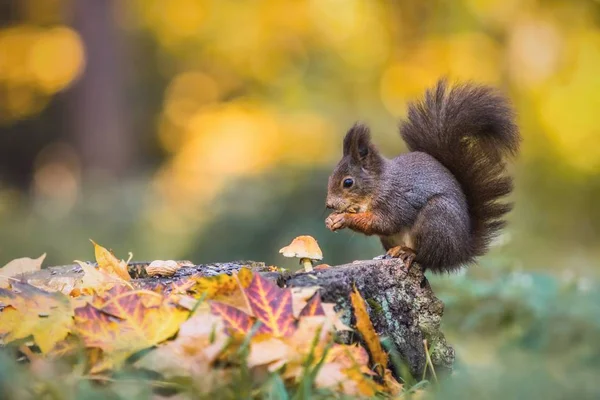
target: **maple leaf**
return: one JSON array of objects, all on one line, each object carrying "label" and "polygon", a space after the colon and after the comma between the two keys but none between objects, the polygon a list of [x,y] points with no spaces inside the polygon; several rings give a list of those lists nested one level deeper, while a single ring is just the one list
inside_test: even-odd
[{"label": "maple leaf", "polygon": [[240,334],[247,334],[253,326],[255,319],[239,309],[224,303],[222,303],[215,301],[211,301],[210,306],[211,312],[215,315],[220,316],[223,320],[228,332],[231,334],[239,333]]},{"label": "maple leaf", "polygon": [[299,314],[300,317],[313,316],[325,316],[324,310],[322,306],[321,298],[319,292],[316,292],[310,299]]},{"label": "maple leaf", "polygon": [[314,295],[319,289],[318,285],[311,287],[293,287],[290,289],[292,292],[292,302],[294,317],[298,318],[301,311],[303,310],[307,303]]},{"label": "maple leaf", "polygon": [[356,328],[363,338],[369,350],[374,364],[380,372],[385,371],[388,364],[388,356],[382,347],[378,336],[369,317],[366,304],[356,287],[354,289],[350,295],[351,301],[356,319]]},{"label": "maple leaf", "polygon": [[129,274],[127,266],[127,262],[117,259],[112,252],[94,242],[93,240],[90,240],[94,246],[95,253],[95,257],[98,264],[98,268],[103,271],[111,275],[117,276],[123,280],[128,281],[132,280]]},{"label": "maple leaf", "polygon": [[238,290],[240,286],[244,288],[248,287],[252,279],[253,273],[247,268],[241,268],[238,272],[231,275],[226,274],[222,274],[206,277],[194,277],[190,278],[196,283],[189,290],[203,296],[207,299],[213,299],[222,296],[226,296],[230,295]]},{"label": "maple leaf", "polygon": [[251,340],[250,353],[247,360],[248,366],[268,365],[268,370],[272,372],[286,365],[284,378],[297,378],[301,375],[308,356],[312,352],[314,366],[323,355],[326,347],[332,337],[333,323],[324,316],[308,316],[300,319],[297,328],[291,336],[277,338],[272,335],[258,335]]},{"label": "maple leaf", "polygon": [[291,335],[295,329],[295,320],[293,315],[292,300],[292,292],[288,289],[282,289],[270,281],[264,278],[259,274],[255,274],[249,286],[244,291],[246,295],[251,309],[255,316],[263,323],[265,331],[271,333],[275,336],[284,336]]},{"label": "maple leaf", "polygon": [[121,287],[115,287],[102,296],[96,295],[91,304],[75,309],[75,330],[82,338],[87,347],[96,347],[102,349],[109,361],[92,371],[97,372],[102,369],[119,365],[129,356],[138,351],[155,345],[171,337],[178,331],[181,324],[189,316],[189,311],[176,307],[160,294],[146,290],[139,290],[129,291]]},{"label": "maple leaf", "polygon": [[131,284],[125,280],[121,279],[117,274],[106,272],[87,263],[81,261],[75,260],[76,263],[80,265],[84,273],[84,274],[80,281],[76,283],[70,295],[90,294],[102,292],[110,289],[117,285],[125,285],[132,288]]},{"label": "maple leaf", "polygon": [[160,373],[167,377],[191,375],[197,377],[210,373],[210,364],[214,362],[226,346],[227,340],[226,335],[219,335],[218,332],[222,332],[224,328],[222,319],[206,312],[196,314],[182,324],[176,339],[160,346],[146,355],[136,362],[136,366],[155,371]]},{"label": "maple leaf", "polygon": [[293,358],[300,358],[292,345],[279,338],[272,337],[268,337],[261,340],[256,340],[252,341],[249,354],[246,362],[249,368],[261,365],[271,364],[269,369],[271,372],[277,369],[281,366],[292,361]]},{"label": "maple leaf", "polygon": [[358,395],[372,397],[383,388],[368,376],[373,375],[372,371],[368,368],[368,361],[369,357],[366,351],[363,347],[356,345],[347,345],[335,344],[326,355],[325,361],[315,380],[315,384],[319,387],[325,387],[334,388],[348,395]]},{"label": "maple leaf", "polygon": [[0,269],[0,288],[5,288],[9,287],[10,278],[14,278],[15,276],[40,270],[42,264],[46,256],[46,252],[36,259],[32,259],[27,257],[15,259],[11,261],[1,268]]},{"label": "maple leaf", "polygon": [[47,353],[60,341],[64,339],[72,328],[73,320],[73,312],[68,298],[61,293],[50,293],[25,283],[11,282],[12,290],[0,289],[0,303],[6,307],[0,313],[0,335],[6,335],[4,340],[8,342],[32,336],[42,353]]}]

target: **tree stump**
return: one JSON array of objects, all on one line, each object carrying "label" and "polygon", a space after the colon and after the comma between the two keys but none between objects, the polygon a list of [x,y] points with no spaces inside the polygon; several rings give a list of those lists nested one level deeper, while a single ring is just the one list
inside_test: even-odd
[{"label": "tree stump", "polygon": [[[323,301],[336,304],[336,310],[341,313],[343,322],[349,326],[354,326],[353,313],[349,295],[355,285],[367,304],[370,317],[375,329],[381,338],[388,341],[414,377],[421,377],[426,367],[425,339],[427,342],[432,363],[438,373],[451,371],[454,361],[454,349],[447,344],[440,327],[444,306],[442,302],[436,298],[420,267],[414,263],[408,272],[400,259],[384,259],[382,260],[365,260],[318,270],[308,273],[273,272],[266,268],[264,263],[249,261],[241,261],[198,265],[191,267],[184,267],[171,277],[148,277],[145,273],[146,262],[133,262],[129,264],[129,271],[134,280],[134,285],[144,286],[161,282],[166,284],[186,276],[195,275],[211,276],[223,273],[231,273],[245,266],[276,282],[283,287],[300,287],[319,286]],[[31,283],[56,280],[71,276],[79,277],[83,273],[77,264],[48,268],[23,277]],[[339,338],[347,343],[357,339],[354,334],[342,334]]]}]

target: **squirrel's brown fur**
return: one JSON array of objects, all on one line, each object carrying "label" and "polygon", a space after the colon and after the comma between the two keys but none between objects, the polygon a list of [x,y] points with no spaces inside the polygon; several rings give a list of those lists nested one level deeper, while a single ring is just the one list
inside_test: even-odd
[{"label": "squirrel's brown fur", "polygon": [[513,112],[507,101],[492,88],[473,84],[463,84],[450,88],[443,79],[432,89],[426,92],[424,100],[409,105],[407,121],[401,123],[400,132],[410,151],[391,160],[385,159],[371,142],[368,127],[358,124],[352,127],[344,139],[343,156],[329,179],[327,206],[335,211],[325,221],[330,230],[349,228],[368,235],[377,234],[388,254],[416,260],[425,268],[435,272],[452,271],[486,253],[490,241],[505,224],[503,216],[511,209],[511,205],[497,201],[512,191],[512,180],[505,172],[505,157],[517,153],[520,139]]}]

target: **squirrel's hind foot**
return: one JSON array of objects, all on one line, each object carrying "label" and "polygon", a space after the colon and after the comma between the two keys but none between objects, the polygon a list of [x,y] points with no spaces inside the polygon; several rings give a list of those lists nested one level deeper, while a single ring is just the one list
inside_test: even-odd
[{"label": "squirrel's hind foot", "polygon": [[409,247],[403,246],[396,246],[388,249],[384,258],[398,258],[402,260],[405,265],[407,270],[409,270],[416,256],[415,251]]}]

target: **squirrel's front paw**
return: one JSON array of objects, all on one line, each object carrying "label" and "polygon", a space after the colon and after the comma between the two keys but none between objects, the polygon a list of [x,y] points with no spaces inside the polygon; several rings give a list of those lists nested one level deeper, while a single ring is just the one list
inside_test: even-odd
[{"label": "squirrel's front paw", "polygon": [[346,228],[347,224],[346,217],[345,219],[345,214],[339,213],[334,213],[330,215],[329,215],[325,221],[326,226],[329,230],[334,231],[341,229]]}]

